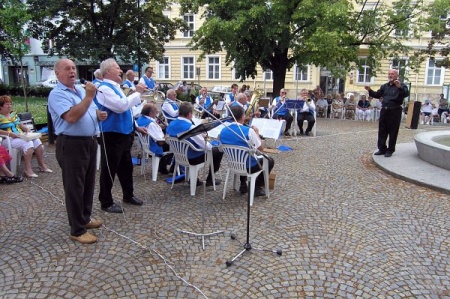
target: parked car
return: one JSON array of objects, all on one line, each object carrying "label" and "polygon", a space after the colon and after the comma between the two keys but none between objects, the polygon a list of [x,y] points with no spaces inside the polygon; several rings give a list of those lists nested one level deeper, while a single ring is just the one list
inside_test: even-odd
[{"label": "parked car", "polygon": [[158,89],[160,91],[164,93],[165,94],[167,94],[167,92],[169,89],[173,89],[174,87],[175,86],[171,83],[167,83],[159,82],[161,83],[157,83]]},{"label": "parked car", "polygon": [[209,92],[226,93],[231,92],[231,87],[229,86],[213,86],[209,91]]},{"label": "parked car", "polygon": [[[36,84],[39,86],[53,88],[57,86],[58,80],[54,78],[53,78],[42,81],[40,81]],[[75,84],[76,85],[84,88],[85,86],[85,84],[82,84],[80,81],[80,79],[76,79]]]}]

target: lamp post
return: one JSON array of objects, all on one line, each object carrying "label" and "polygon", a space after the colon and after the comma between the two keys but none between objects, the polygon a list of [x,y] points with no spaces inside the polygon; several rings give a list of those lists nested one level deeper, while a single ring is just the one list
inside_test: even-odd
[{"label": "lamp post", "polygon": [[138,45],[137,54],[138,74],[138,78],[142,77],[141,76],[141,67],[140,42],[141,29],[140,12],[140,0],[137,0],[137,7],[138,13],[137,11],[138,16],[137,19],[138,23],[137,30],[137,47]]}]

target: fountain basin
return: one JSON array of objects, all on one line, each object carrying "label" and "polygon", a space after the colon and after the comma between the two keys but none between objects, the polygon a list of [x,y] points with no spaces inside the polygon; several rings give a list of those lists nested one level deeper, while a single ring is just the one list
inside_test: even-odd
[{"label": "fountain basin", "polygon": [[450,138],[450,130],[443,130],[441,131],[423,132],[415,135],[414,139],[418,153],[419,157],[423,160],[429,163],[434,165],[445,169],[450,170],[450,146],[444,145],[449,143],[447,142]]}]

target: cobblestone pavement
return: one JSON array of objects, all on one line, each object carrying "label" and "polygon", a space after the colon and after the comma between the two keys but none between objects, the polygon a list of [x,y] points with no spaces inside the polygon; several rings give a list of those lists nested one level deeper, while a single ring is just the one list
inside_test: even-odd
[{"label": "cobblestone pavement", "polygon": [[[224,234],[205,238],[206,248],[202,250],[201,238],[179,233],[179,229],[201,232],[202,191],[199,187],[196,197],[190,197],[188,184],[176,184],[173,189],[159,177],[156,183],[141,175],[137,166],[134,173],[135,195],[146,202],[142,207],[125,205],[125,215],[109,214],[102,211],[95,196],[93,217],[105,220],[105,226],[92,232],[99,237],[99,242],[92,245],[81,245],[70,240],[60,170],[55,161],[54,146],[47,146],[47,164],[56,172],[40,174],[38,179],[26,179],[22,184],[0,185],[0,298],[450,298],[450,216],[450,196],[394,178],[376,167],[370,154],[376,149],[377,123],[318,119],[317,136],[283,139],[281,144],[290,146],[294,150],[271,155],[275,158],[276,183],[270,199],[256,198],[251,213],[250,244],[269,251],[249,250],[229,267],[224,264],[244,248],[238,241],[229,239],[232,232],[243,242],[246,238],[246,198],[229,188],[226,199],[222,200],[223,183],[215,191],[207,186],[205,233],[223,229]],[[398,143],[411,142],[416,133],[438,127],[420,126],[418,130],[401,129]],[[121,192],[117,181],[113,192],[118,203],[121,198]],[[283,249],[282,257],[269,250]]]}]

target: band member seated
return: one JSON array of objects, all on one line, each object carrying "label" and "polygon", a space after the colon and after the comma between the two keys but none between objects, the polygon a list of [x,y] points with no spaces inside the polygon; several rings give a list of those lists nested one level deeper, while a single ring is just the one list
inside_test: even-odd
[{"label": "band member seated", "polygon": [[101,71],[102,70],[98,69],[94,72],[94,75],[95,79],[91,82],[98,87],[103,80],[103,76]]},{"label": "band member seated", "polygon": [[[204,119],[211,116],[213,113],[214,104],[212,98],[208,95],[207,94],[207,89],[206,87],[202,87],[200,93],[200,94],[196,99],[195,103],[198,110],[203,111],[202,116],[201,114],[201,119]],[[203,110],[207,110],[209,112],[207,112]]]},{"label": "band member seated", "polygon": [[153,72],[153,68],[151,67],[147,67],[145,70],[145,74],[140,78],[139,83],[140,84],[144,84],[146,85],[148,89],[155,90],[155,89],[157,86],[155,81],[152,77]]},{"label": "band member seated", "polygon": [[[183,133],[191,129],[194,125],[192,124],[193,110],[193,105],[188,102],[183,102],[179,108],[179,117],[168,124],[167,131],[169,136],[173,137],[177,137],[179,133]],[[212,147],[210,143],[206,141],[201,133],[192,137],[187,138],[196,148],[205,150],[212,150],[213,160],[213,168],[215,173],[219,170],[221,161],[223,156],[223,153],[219,151],[218,147]],[[194,165],[202,164],[205,160],[205,152],[195,151],[189,148],[188,154],[188,158],[189,164]],[[206,181],[206,186],[213,186],[212,178],[212,174],[210,169]],[[219,185],[221,181],[215,178],[215,184]]]},{"label": "band member seated", "polygon": [[164,115],[167,119],[169,123],[173,120],[177,118],[179,114],[179,110],[178,105],[176,99],[176,91],[173,89],[169,89],[167,92],[167,97],[162,106],[162,111]]},{"label": "band member seated", "polygon": [[286,98],[286,91],[284,88],[280,90],[280,96],[276,97],[273,101],[271,106],[273,107],[273,119],[283,119],[286,121],[286,125],[284,133],[284,135],[288,136],[289,135],[288,131],[290,130],[292,122],[293,122],[293,118],[288,109],[285,102]]},{"label": "band member seated", "polygon": [[123,82],[122,87],[123,89],[127,89],[131,91],[135,91],[136,89],[136,87],[134,83],[134,79],[135,75],[134,71],[130,69],[126,73],[126,80]]},{"label": "band member seated", "polygon": [[[249,115],[252,117],[257,117],[257,118],[261,116],[261,112],[259,109],[258,104],[257,102],[252,104],[252,93],[248,90],[246,90],[243,92],[246,97],[246,99],[248,107],[245,111],[246,116],[247,115]],[[251,110],[247,111],[249,109]]]},{"label": "band member seated", "polygon": [[149,148],[152,152],[161,157],[158,172],[163,175],[168,174],[167,166],[169,165],[172,159],[173,154],[169,154],[163,155],[164,152],[168,152],[170,150],[169,146],[165,141],[165,134],[164,134],[161,126],[157,124],[157,120],[158,110],[155,104],[149,103],[145,104],[141,112],[141,116],[135,121],[139,127],[147,128],[147,132],[150,136],[149,143]]},{"label": "band member seated", "polygon": [[[244,109],[239,106],[231,106],[231,112],[237,121],[221,130],[220,137],[220,143],[228,145],[235,145],[245,147],[252,146],[261,152],[264,148],[260,139],[258,130],[255,126],[249,127],[244,125],[245,118]],[[262,173],[258,175],[255,184],[255,191],[254,196],[256,197],[265,195],[264,184],[264,174]],[[250,173],[254,173],[260,170],[263,162],[260,158],[259,165],[255,157],[251,157],[250,168]],[[240,193],[244,194],[248,192],[246,180],[246,176],[240,176]],[[269,172],[274,168],[274,160],[270,157],[268,157],[269,167]]]},{"label": "band member seated", "polygon": [[[298,109],[297,123],[300,131],[300,135],[301,135],[305,134],[307,137],[315,124],[314,112],[315,110],[315,106],[314,101],[313,101],[309,98],[309,94],[307,90],[303,88],[300,92],[300,103],[299,105],[300,109]],[[305,119],[308,123],[308,125],[305,132],[303,130],[303,123]]]}]

